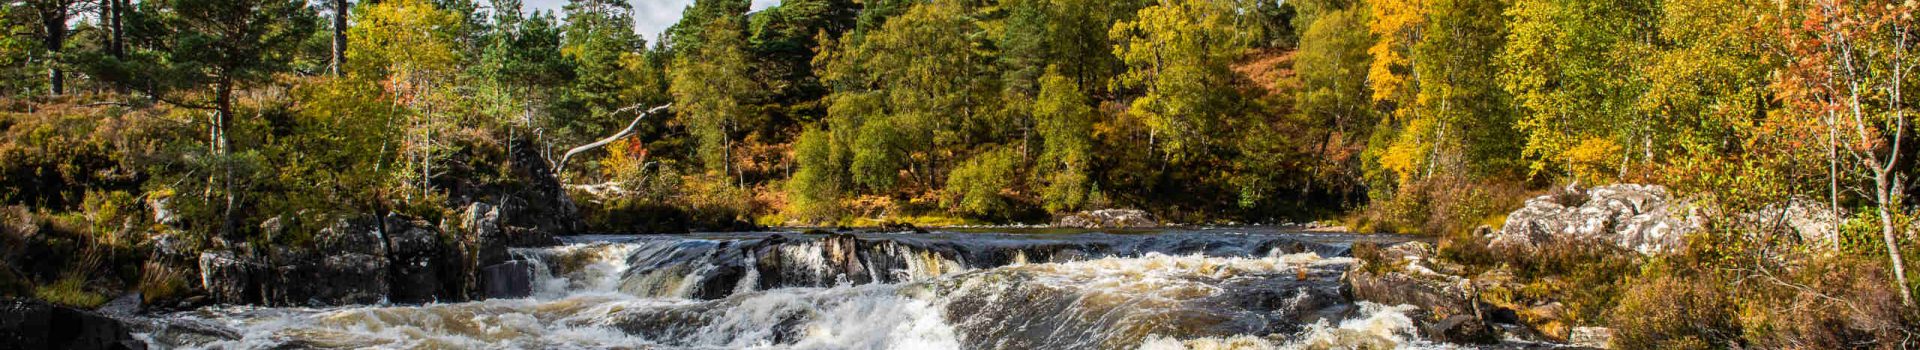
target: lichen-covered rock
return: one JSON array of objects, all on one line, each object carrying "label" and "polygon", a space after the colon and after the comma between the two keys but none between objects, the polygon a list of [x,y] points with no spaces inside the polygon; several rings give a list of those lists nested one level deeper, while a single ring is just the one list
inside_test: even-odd
[{"label": "lichen-covered rock", "polygon": [[1142,210],[1132,209],[1104,209],[1100,210],[1086,211],[1064,216],[1057,220],[1053,226],[1065,228],[1143,228],[1158,227],[1158,221],[1150,214]]},{"label": "lichen-covered rock", "polygon": [[1571,335],[1568,340],[1569,345],[1579,347],[1601,349],[1610,349],[1613,336],[1613,330],[1609,328],[1597,327],[1576,327],[1571,330]]},{"label": "lichen-covered rock", "polygon": [[1796,238],[1802,242],[1818,246],[1829,246],[1833,238],[1832,233],[1836,232],[1838,226],[1836,212],[1831,206],[1804,198],[1795,198],[1782,203],[1772,204],[1753,212],[1739,216],[1740,222],[1746,226],[1745,232],[1768,233]]},{"label": "lichen-covered rock", "polygon": [[1571,189],[1563,193],[1538,197],[1528,200],[1524,207],[1511,213],[1505,225],[1491,237],[1491,245],[1496,248],[1530,251],[1538,247],[1556,242],[1605,242],[1645,254],[1671,252],[1684,248],[1684,235],[1699,229],[1702,220],[1685,201],[1672,199],[1664,187],[1653,185],[1620,184],[1597,187],[1582,191]]}]

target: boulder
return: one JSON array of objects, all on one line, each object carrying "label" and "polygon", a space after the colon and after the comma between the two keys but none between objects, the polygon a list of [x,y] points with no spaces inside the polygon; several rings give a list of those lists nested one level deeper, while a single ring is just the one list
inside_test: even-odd
[{"label": "boulder", "polygon": [[1571,330],[1571,334],[1568,340],[1569,345],[1576,347],[1603,349],[1610,349],[1613,336],[1613,332],[1611,328],[1595,327],[1576,327]]},{"label": "boulder", "polygon": [[1582,191],[1571,187],[1564,192],[1529,199],[1523,208],[1510,213],[1506,224],[1491,237],[1491,246],[1500,249],[1513,249],[1528,251],[1557,242],[1604,242],[1645,254],[1671,252],[1684,248],[1684,234],[1700,229],[1701,219],[1685,201],[1672,199],[1664,187],[1652,185],[1617,184],[1592,188]]},{"label": "boulder", "polygon": [[1746,232],[1764,233],[1778,236],[1783,235],[1816,246],[1831,246],[1832,235],[1838,228],[1834,210],[1831,206],[1814,200],[1803,198],[1794,198],[1782,203],[1772,204],[1753,212],[1740,215],[1738,222],[1747,226]]},{"label": "boulder", "polygon": [[389,301],[403,303],[415,303],[439,300],[442,289],[441,278],[442,263],[440,233],[438,229],[425,223],[390,213],[384,220],[383,227],[388,248],[387,257],[391,266]]},{"label": "boulder", "polygon": [[201,287],[215,302],[233,304],[252,303],[260,301],[259,279],[263,266],[251,260],[239,256],[232,251],[209,251],[201,253],[198,259]]},{"label": "boulder", "polygon": [[1065,228],[1149,228],[1158,226],[1157,220],[1150,214],[1142,210],[1132,209],[1104,209],[1100,210],[1085,211],[1064,216],[1055,221],[1054,226]]},{"label": "boulder", "polygon": [[0,300],[0,348],[15,349],[146,349],[146,344],[133,338],[130,327],[121,321],[93,312],[45,303],[41,301],[21,299]]},{"label": "boulder", "polygon": [[[1430,244],[1422,242],[1409,242],[1378,250],[1378,255],[1368,257],[1377,261],[1361,260],[1350,266],[1343,280],[1344,293],[1356,300],[1364,300],[1386,305],[1413,305],[1419,310],[1409,317],[1414,319],[1422,336],[1432,340],[1459,343],[1493,343],[1499,340],[1498,331],[1485,319],[1486,315],[1470,280],[1457,276],[1435,273],[1421,262],[1431,260],[1433,250]],[[1357,252],[1373,249],[1355,248]]]},{"label": "boulder", "polygon": [[533,288],[532,277],[535,267],[532,263],[521,260],[515,260],[488,266],[480,268],[478,279],[481,284],[481,291],[486,298],[515,298],[526,297],[532,294]]}]

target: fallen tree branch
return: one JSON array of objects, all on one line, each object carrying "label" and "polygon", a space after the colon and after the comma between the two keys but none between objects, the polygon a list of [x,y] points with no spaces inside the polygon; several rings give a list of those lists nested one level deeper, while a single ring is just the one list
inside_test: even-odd
[{"label": "fallen tree branch", "polygon": [[[565,152],[558,162],[552,165],[554,176],[559,176],[570,158],[576,154],[602,147],[624,137],[631,135],[641,121],[647,116],[669,108],[671,103],[649,109],[637,115],[626,128],[615,134],[591,143],[572,148]],[[633,105],[615,111],[610,115],[616,115],[639,108],[642,105]]]}]

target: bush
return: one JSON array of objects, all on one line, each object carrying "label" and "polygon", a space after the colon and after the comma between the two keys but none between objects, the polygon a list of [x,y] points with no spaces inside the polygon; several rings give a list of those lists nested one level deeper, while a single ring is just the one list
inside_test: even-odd
[{"label": "bush", "polygon": [[1902,306],[1898,292],[1893,290],[1884,256],[1840,255],[1814,258],[1791,271],[1779,271],[1748,279],[1750,284],[1739,289],[1756,292],[1745,298],[1740,319],[1746,329],[1746,340],[1758,348],[1889,349],[1920,347],[1920,340],[1913,336],[1920,328],[1913,310]]},{"label": "bush", "polygon": [[1614,310],[1610,325],[1614,330],[1613,347],[1625,349],[1710,349],[1727,348],[1737,340],[1740,333],[1740,326],[1735,320],[1730,294],[1724,282],[1702,277],[1676,276],[1661,274],[1650,274],[1629,280],[1632,287],[1627,290]]},{"label": "bush", "polygon": [[1475,181],[1460,176],[1442,175],[1416,181],[1403,185],[1388,198],[1377,198],[1349,225],[1359,232],[1417,233],[1440,236],[1465,234],[1482,225],[1497,226],[1504,222],[1505,215],[1521,206],[1529,195],[1523,184],[1493,180]]}]

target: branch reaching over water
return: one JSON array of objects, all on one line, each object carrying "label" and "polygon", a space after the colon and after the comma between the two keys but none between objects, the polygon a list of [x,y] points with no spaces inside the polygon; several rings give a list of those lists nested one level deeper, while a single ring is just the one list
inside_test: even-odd
[{"label": "branch reaching over water", "polygon": [[[607,145],[621,138],[631,135],[642,120],[647,116],[669,108],[672,104],[667,104],[652,108],[640,113],[626,128],[615,134],[594,142],[572,148],[565,153],[557,163],[553,164],[553,173],[558,177],[571,157],[577,154]],[[615,111],[611,115],[618,115],[641,107],[641,105],[632,105]]]}]

